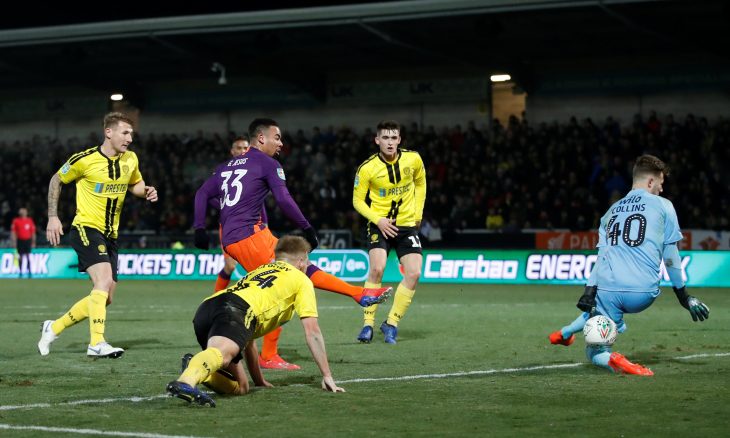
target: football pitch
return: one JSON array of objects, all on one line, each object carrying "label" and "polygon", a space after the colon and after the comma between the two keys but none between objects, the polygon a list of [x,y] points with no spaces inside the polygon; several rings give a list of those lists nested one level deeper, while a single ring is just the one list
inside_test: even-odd
[{"label": "football pitch", "polygon": [[[581,334],[571,347],[550,346],[546,335],[571,321],[577,314],[575,303],[583,288],[553,286],[421,285],[401,326],[397,346],[384,344],[379,331],[369,346],[354,341],[362,324],[362,310],[349,298],[325,292],[317,292],[321,324],[334,377],[348,393],[334,394],[319,390],[320,374],[309,353],[297,317],[285,326],[280,342],[281,356],[303,367],[298,371],[264,371],[274,387],[238,397],[215,396],[217,408],[198,407],[164,395],[165,384],[178,376],[182,354],[198,351],[190,323],[195,309],[212,288],[212,283],[179,281],[124,281],[118,285],[114,304],[107,311],[107,340],[127,350],[122,359],[87,359],[88,322],[68,329],[52,346],[50,355],[42,358],[36,350],[41,320],[56,318],[90,290],[90,281],[3,280],[0,284],[0,437],[70,436],[189,437],[286,436],[582,436],[726,436],[730,404],[730,289],[692,289],[712,309],[709,321],[694,324],[669,288],[645,313],[625,317],[630,329],[618,338],[614,349],[655,371],[655,377],[614,375],[587,364]],[[379,308],[376,327],[386,317],[390,302]]]}]

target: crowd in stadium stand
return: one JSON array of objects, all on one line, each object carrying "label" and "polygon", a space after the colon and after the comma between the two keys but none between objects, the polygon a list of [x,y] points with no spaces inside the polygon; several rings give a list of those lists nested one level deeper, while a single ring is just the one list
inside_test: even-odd
[{"label": "crowd in stadium stand", "polygon": [[[646,119],[637,115],[628,124],[609,118],[601,122],[578,118],[536,126],[512,116],[506,127],[495,121],[490,129],[472,122],[447,128],[419,127],[414,123],[402,126],[403,147],[416,150],[423,156],[428,178],[428,195],[424,215],[424,226],[443,229],[484,228],[509,233],[530,229],[594,230],[607,207],[630,188],[632,159],[643,153],[658,155],[674,169],[664,185],[664,195],[674,202],[682,228],[730,229],[728,195],[730,160],[730,121],[722,119],[712,123],[690,114],[679,120],[668,114],[660,118],[653,111]],[[285,168],[289,190],[316,229],[350,229],[357,238],[363,233],[364,221],[351,207],[352,184],[357,165],[377,150],[371,128],[358,132],[348,128],[313,128],[311,132],[287,132],[284,125],[284,147],[279,158]],[[153,230],[157,233],[185,233],[191,229],[194,191],[218,163],[226,159],[234,134],[141,134],[131,147],[139,156],[145,181],[156,186],[161,199],[155,206],[128,198],[122,217],[121,230]],[[45,228],[48,180],[70,154],[101,142],[96,133],[84,139],[72,139],[64,144],[40,136],[29,142],[0,142],[1,172],[0,214],[6,231],[19,206],[28,206],[34,219]],[[66,230],[74,216],[73,188],[65,187],[61,195],[60,214]],[[268,209],[270,227],[277,232],[293,228],[269,198]],[[210,218],[210,229],[216,229],[215,217]]]}]

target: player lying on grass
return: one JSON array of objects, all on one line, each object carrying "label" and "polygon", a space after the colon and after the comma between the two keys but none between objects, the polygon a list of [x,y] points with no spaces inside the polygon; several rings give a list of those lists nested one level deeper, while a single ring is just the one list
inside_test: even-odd
[{"label": "player lying on grass", "polygon": [[[583,312],[570,324],[550,334],[549,339],[552,344],[571,345],[574,340],[574,333],[581,331],[591,314],[605,315],[616,323],[618,333],[622,333],[628,328],[622,316],[626,313],[638,313],[649,307],[659,295],[659,274],[662,258],[679,303],[689,311],[694,321],[703,321],[709,317],[709,308],[698,299],[687,294],[683,278],[677,243],[683,238],[672,202],[660,196],[665,176],[669,174],[669,167],[658,158],[650,155],[642,155],[636,160],[633,170],[633,189],[623,198],[613,204],[602,218],[599,229],[598,257],[584,292],[577,305]],[[587,357],[593,364],[617,372],[649,376],[654,375],[650,369],[631,362],[622,355],[611,351],[611,345],[602,346],[588,345],[586,351]]]},{"label": "player lying on grass", "polygon": [[291,319],[295,311],[303,324],[306,342],[323,377],[321,384],[323,390],[334,392],[345,392],[334,382],[329,366],[323,337],[318,324],[316,299],[312,282],[305,274],[308,263],[308,253],[312,247],[303,238],[295,236],[285,236],[277,242],[275,250],[276,261],[262,266],[250,272],[234,285],[209,297],[199,306],[193,321],[196,337],[203,351],[191,357],[181,375],[167,385],[167,393],[187,401],[214,407],[215,403],[211,397],[197,389],[197,385],[202,383],[221,394],[246,394],[249,390],[248,378],[240,360],[244,356],[255,386],[271,386],[264,378],[257,359],[258,353],[254,340],[279,327]]}]

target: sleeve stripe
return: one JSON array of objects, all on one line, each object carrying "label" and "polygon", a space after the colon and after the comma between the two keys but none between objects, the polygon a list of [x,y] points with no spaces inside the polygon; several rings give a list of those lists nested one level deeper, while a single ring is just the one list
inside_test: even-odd
[{"label": "sleeve stripe", "polygon": [[93,149],[85,151],[73,155],[69,160],[69,164],[73,165],[74,164],[83,158],[94,153],[97,149]]},{"label": "sleeve stripe", "polygon": [[377,157],[377,154],[374,154],[360,165],[357,169],[356,174],[360,174],[359,173],[363,166],[364,166]]}]

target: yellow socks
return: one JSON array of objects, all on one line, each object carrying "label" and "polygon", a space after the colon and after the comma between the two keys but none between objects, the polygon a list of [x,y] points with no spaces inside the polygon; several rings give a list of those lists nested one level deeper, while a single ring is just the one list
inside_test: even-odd
[{"label": "yellow socks", "polygon": [[59,335],[64,330],[86,319],[89,315],[89,303],[90,295],[87,295],[72,306],[69,311],[52,323],[51,327],[55,335]]},{"label": "yellow socks", "polygon": [[108,296],[108,292],[96,289],[91,291],[88,302],[88,313],[90,325],[90,341],[89,345],[94,346],[101,342],[105,341],[104,337],[106,313],[106,304]]},{"label": "yellow socks", "polygon": [[[379,304],[374,304],[363,309],[364,315],[364,326],[374,326],[375,315]],[[373,283],[366,281],[363,288],[380,288],[382,283]]]},{"label": "yellow socks", "polygon": [[401,283],[397,288],[391,310],[388,316],[387,323],[397,327],[400,320],[402,319],[411,303],[413,297],[415,293],[415,290],[409,290]]},{"label": "yellow socks", "polygon": [[217,371],[222,365],[223,358],[220,350],[211,347],[195,355],[190,361],[188,366],[177,380],[189,384],[193,387],[206,380],[209,376]]},{"label": "yellow socks", "polygon": [[219,372],[212,372],[207,379],[206,379],[201,383],[207,387],[219,394],[236,394],[239,390],[239,386],[238,382],[224,375]]}]

